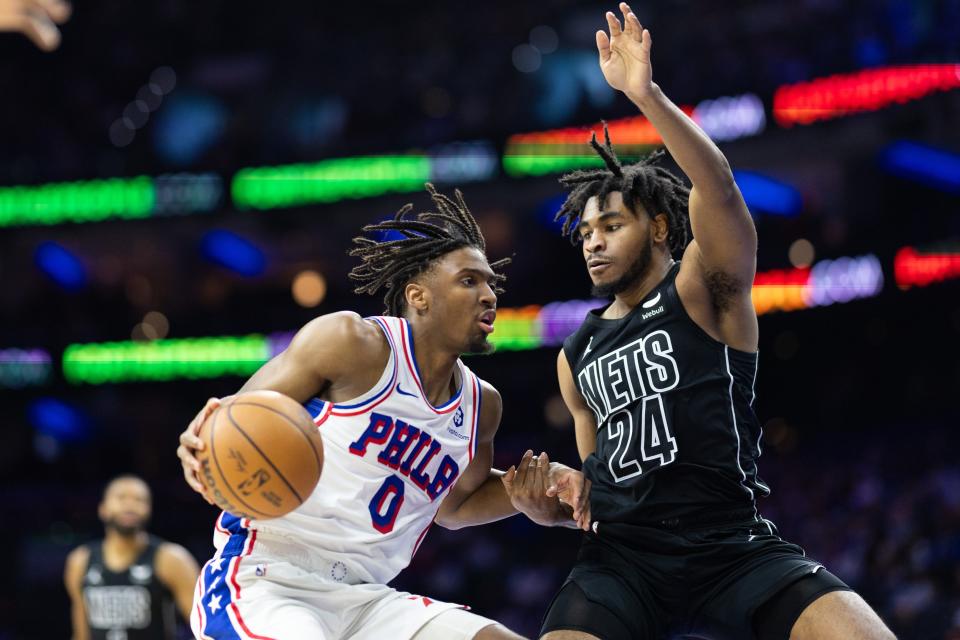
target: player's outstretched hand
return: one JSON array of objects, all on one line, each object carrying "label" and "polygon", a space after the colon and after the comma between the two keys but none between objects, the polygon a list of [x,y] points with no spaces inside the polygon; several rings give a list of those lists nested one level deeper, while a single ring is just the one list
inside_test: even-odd
[{"label": "player's outstretched hand", "polygon": [[20,32],[33,41],[36,46],[45,51],[51,51],[57,48],[61,41],[61,35],[57,25],[64,24],[71,14],[71,5],[64,0],[0,0],[0,31]]},{"label": "player's outstretched hand", "polygon": [[519,466],[511,466],[501,478],[508,495],[514,508],[523,513],[534,522],[543,526],[555,526],[570,522],[569,514],[564,510],[555,496],[548,496],[546,492],[549,481],[550,460],[545,452],[535,457],[532,450],[528,450],[521,459]]},{"label": "player's outstretched hand", "polygon": [[177,454],[181,461],[185,480],[190,487],[203,496],[208,503],[215,504],[199,477],[201,466],[194,453],[203,450],[205,445],[198,435],[202,425],[212,412],[222,404],[221,398],[210,398],[184,431],[180,434]]},{"label": "player's outstretched hand", "polygon": [[606,18],[610,34],[598,29],[596,39],[602,73],[610,86],[623,92],[635,102],[647,96],[653,90],[651,55],[652,39],[648,30],[644,29],[626,2],[620,2],[619,7],[624,19],[624,27],[613,12],[606,12]]},{"label": "player's outstretched hand", "polygon": [[573,518],[578,528],[589,531],[591,523],[591,511],[589,498],[591,486],[591,481],[580,471],[558,464],[549,474],[550,480],[546,492],[548,496],[557,496],[561,502],[570,506],[573,510]]}]

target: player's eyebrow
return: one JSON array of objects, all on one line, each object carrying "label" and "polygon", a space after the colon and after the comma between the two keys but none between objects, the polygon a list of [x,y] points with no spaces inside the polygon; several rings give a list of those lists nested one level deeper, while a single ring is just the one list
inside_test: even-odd
[{"label": "player's eyebrow", "polygon": [[458,277],[464,275],[476,275],[488,281],[495,279],[496,277],[492,270],[487,270],[474,267],[464,267],[459,270],[457,274]]},{"label": "player's eyebrow", "polygon": [[[601,212],[597,217],[596,220],[601,223],[607,221],[612,218],[618,217],[622,217],[622,212],[615,210]],[[585,221],[581,221],[578,226],[578,229],[582,230],[591,226],[589,222]]]}]

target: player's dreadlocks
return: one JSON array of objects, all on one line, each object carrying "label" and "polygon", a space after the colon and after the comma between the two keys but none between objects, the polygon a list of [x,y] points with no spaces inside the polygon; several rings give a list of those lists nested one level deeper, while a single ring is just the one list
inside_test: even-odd
[{"label": "player's dreadlocks", "polygon": [[606,122],[604,126],[605,145],[598,144],[595,132],[589,143],[607,166],[603,169],[579,170],[566,174],[560,178],[560,183],[572,190],[554,219],[563,221],[562,233],[569,236],[574,244],[578,238],[576,229],[588,199],[595,195],[602,204],[611,192],[620,191],[627,207],[634,211],[638,201],[652,218],[661,213],[666,214],[668,222],[668,246],[672,254],[680,254],[688,244],[690,238],[688,204],[690,189],[672,173],[656,164],[665,156],[663,150],[658,150],[636,163],[622,166],[612,147]]},{"label": "player's dreadlocks", "polygon": [[[441,257],[462,247],[474,247],[485,253],[485,240],[477,223],[468,208],[460,191],[455,190],[453,199],[437,191],[433,184],[427,183],[426,187],[437,210],[424,212],[408,217],[414,205],[408,204],[399,210],[392,220],[364,226],[363,233],[396,231],[403,235],[402,239],[378,241],[361,236],[352,239],[357,246],[349,251],[349,255],[360,257],[362,262],[351,270],[349,277],[359,283],[354,292],[374,294],[383,286],[386,290],[384,301],[387,315],[402,317],[406,304],[404,290],[409,281],[427,270]],[[496,293],[503,293],[498,284],[506,278],[498,270],[510,263],[510,257],[489,264],[496,274],[493,284]]]}]

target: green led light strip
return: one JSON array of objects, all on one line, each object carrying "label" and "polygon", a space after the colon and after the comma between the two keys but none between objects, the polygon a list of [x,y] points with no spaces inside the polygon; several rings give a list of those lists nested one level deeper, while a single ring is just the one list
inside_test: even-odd
[{"label": "green led light strip", "polygon": [[63,355],[63,370],[65,378],[72,383],[101,384],[111,382],[150,381],[165,381],[183,378],[212,378],[230,375],[243,376],[252,374],[269,359],[269,347],[266,338],[260,334],[241,337],[217,337],[159,340],[151,342],[128,341],[107,343],[75,344],[68,346]]},{"label": "green led light strip", "polygon": [[242,208],[266,209],[336,201],[341,199],[370,197],[390,192],[408,192],[421,189],[431,174],[431,160],[425,155],[390,155],[380,156],[333,159],[317,163],[241,169],[234,177],[231,188],[234,204]]},{"label": "green led light strip", "polygon": [[147,218],[153,209],[155,198],[154,182],[151,178],[142,176],[128,179],[118,178],[80,182],[47,184],[33,187],[24,186],[0,187],[0,227],[32,224],[49,225],[67,222],[92,222],[112,218]]}]

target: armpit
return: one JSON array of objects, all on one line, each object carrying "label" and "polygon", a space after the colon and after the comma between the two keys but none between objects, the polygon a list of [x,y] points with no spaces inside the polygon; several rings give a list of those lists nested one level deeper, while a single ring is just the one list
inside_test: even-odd
[{"label": "armpit", "polygon": [[735,297],[743,291],[744,283],[739,279],[725,272],[719,271],[714,271],[706,273],[705,278],[706,284],[711,297],[712,306],[716,312],[721,313],[727,311],[730,307]]}]

